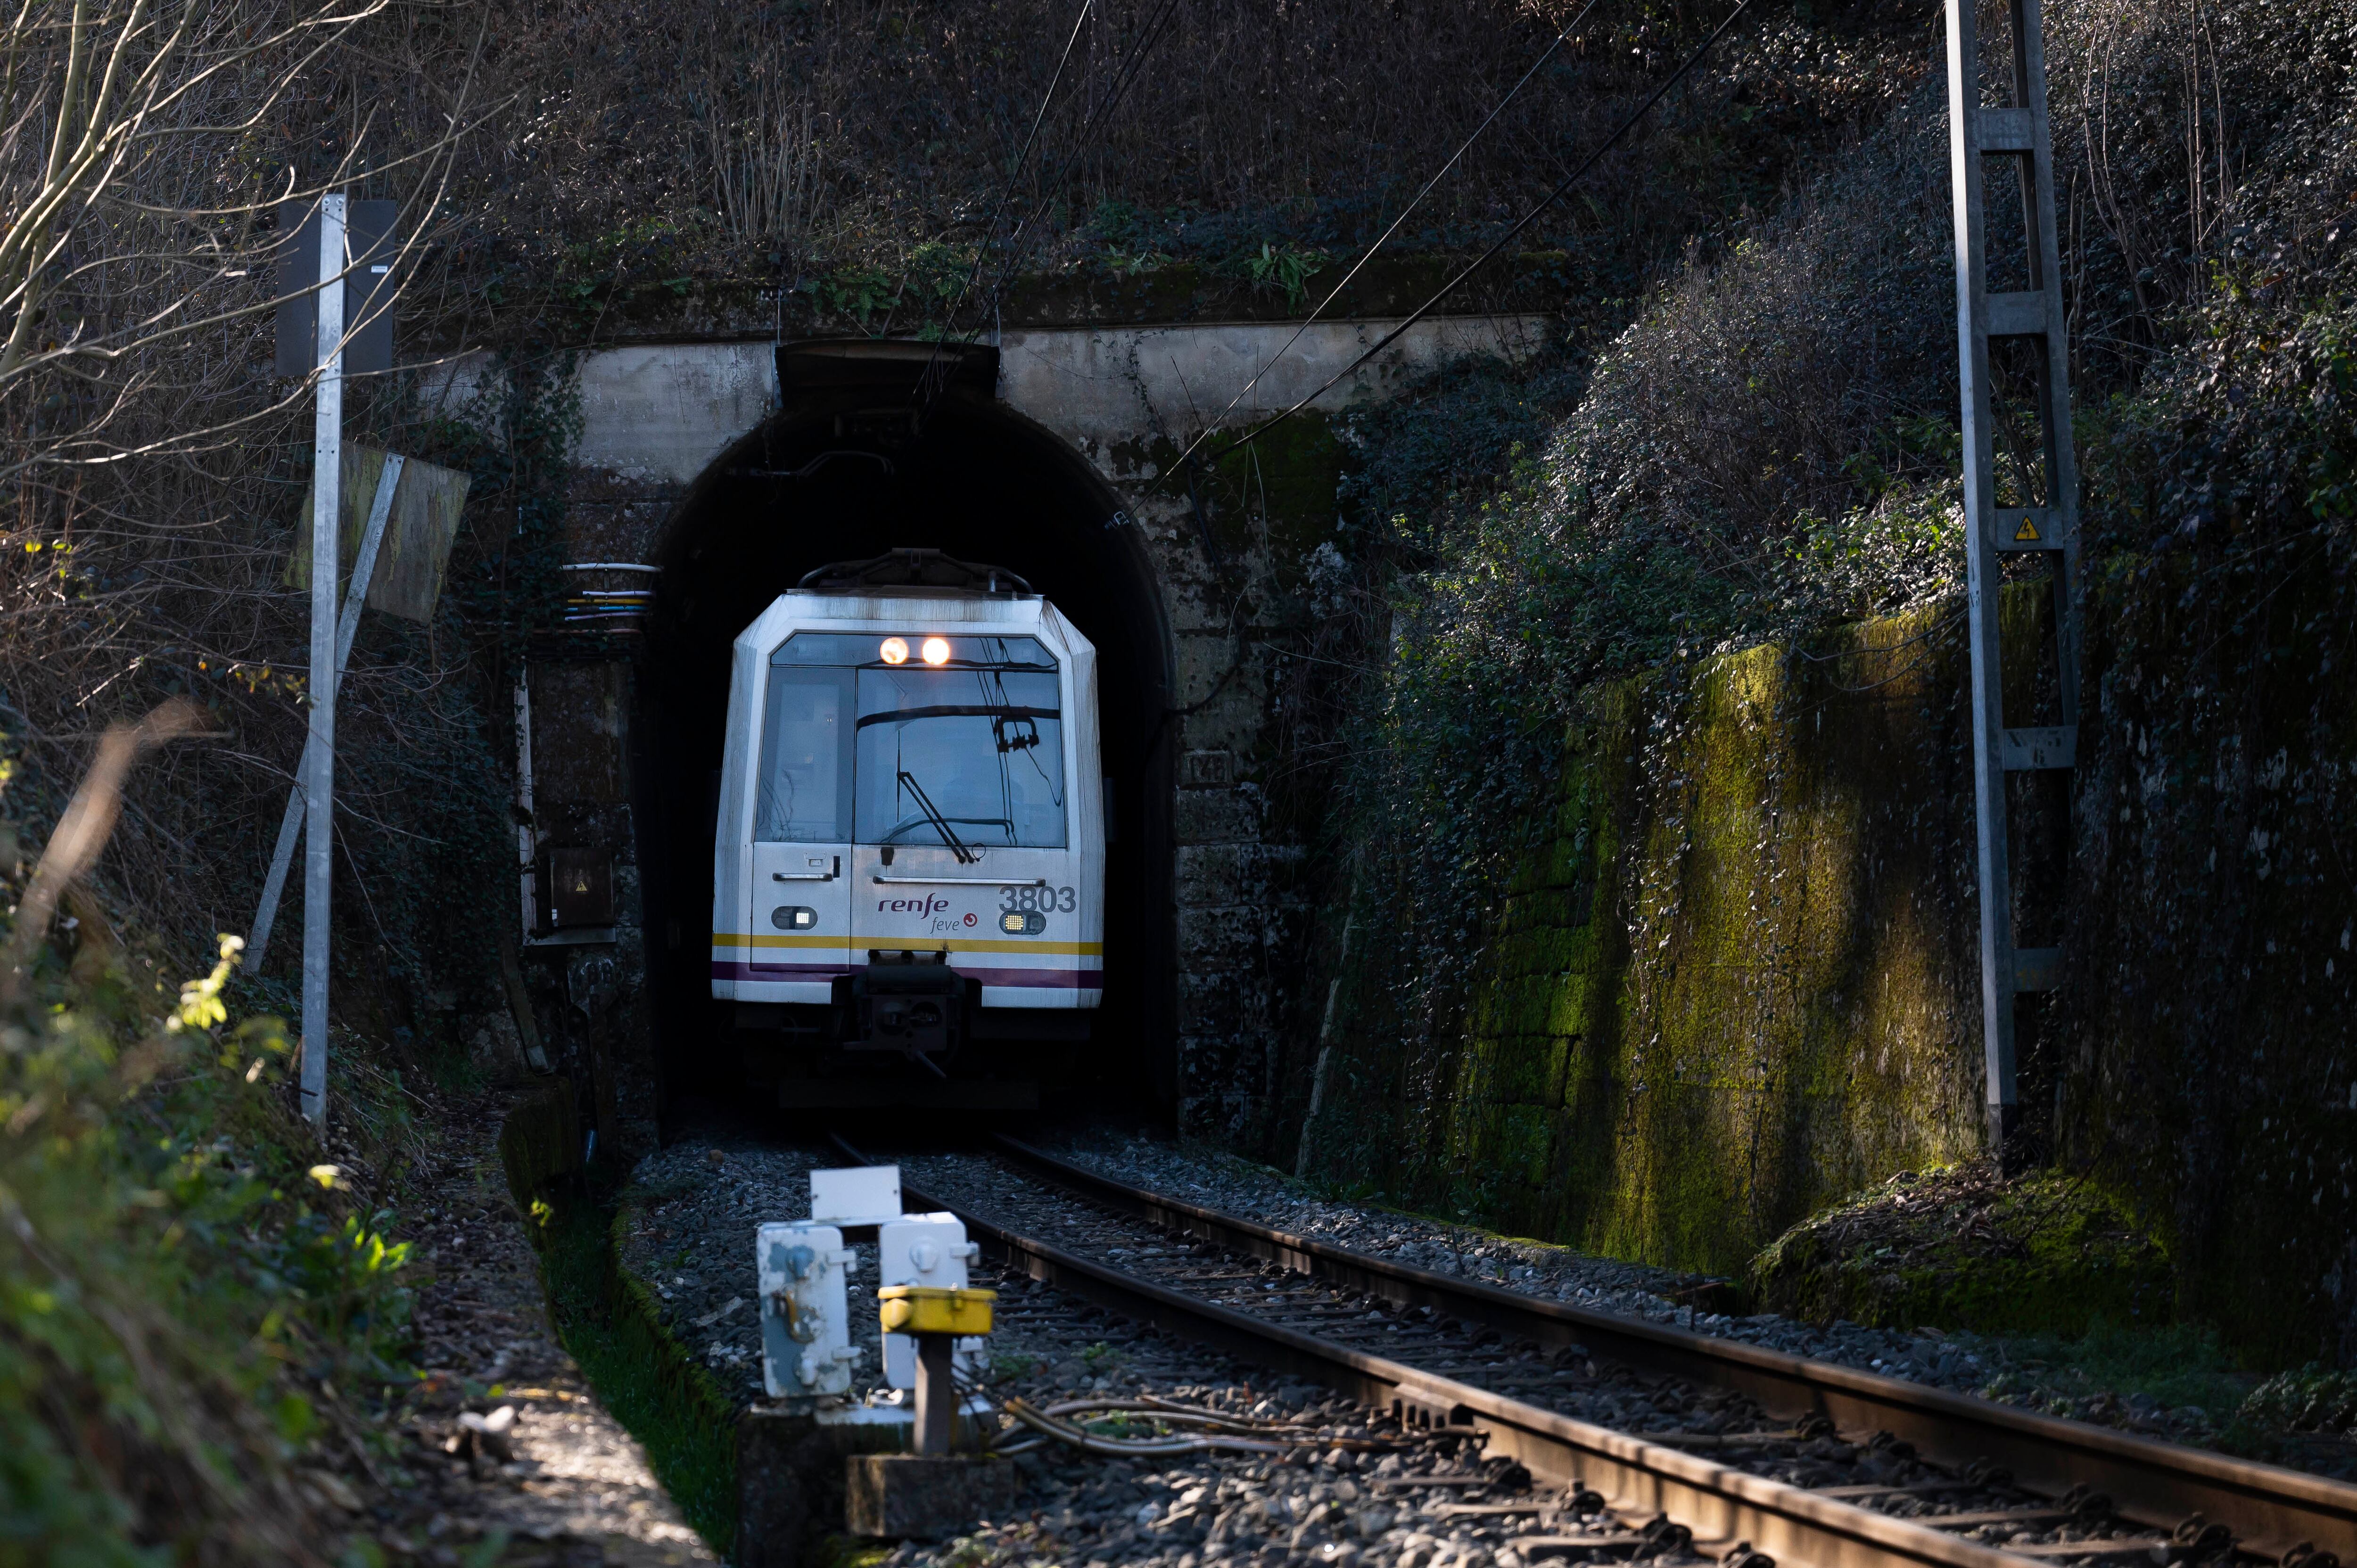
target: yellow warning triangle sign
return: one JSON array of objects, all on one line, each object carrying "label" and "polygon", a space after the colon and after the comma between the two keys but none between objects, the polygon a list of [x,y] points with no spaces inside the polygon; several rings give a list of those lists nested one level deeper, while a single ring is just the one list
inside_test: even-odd
[{"label": "yellow warning triangle sign", "polygon": [[2022,518],[2019,525],[2013,536],[2014,542],[2039,542],[2041,538],[2033,516],[2026,514]]}]

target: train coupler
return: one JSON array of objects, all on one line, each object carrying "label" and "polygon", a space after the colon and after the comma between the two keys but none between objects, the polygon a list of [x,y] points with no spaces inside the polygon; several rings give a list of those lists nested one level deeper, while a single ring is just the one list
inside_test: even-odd
[{"label": "train coupler", "polygon": [[931,1067],[932,1055],[949,1053],[963,1042],[972,983],[949,966],[947,951],[870,950],[867,969],[852,977],[850,985],[856,1037],[844,1047],[850,1050],[898,1050]]}]

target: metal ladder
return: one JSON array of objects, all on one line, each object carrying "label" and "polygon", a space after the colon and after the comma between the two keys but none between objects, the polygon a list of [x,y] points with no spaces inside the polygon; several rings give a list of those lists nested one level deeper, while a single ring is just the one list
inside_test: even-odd
[{"label": "metal ladder", "polygon": [[[2003,108],[1980,106],[1980,42],[1973,0],[1946,0],[1948,80],[1957,281],[1964,506],[1967,535],[1981,973],[1989,1149],[2002,1158],[2021,1130],[2014,1028],[2016,995],[2056,989],[2061,979],[2061,949],[2014,945],[2006,778],[2007,772],[2072,768],[2077,746],[2080,631],[2076,590],[2080,568],[2078,481],[2070,428],[2067,328],[2061,292],[2040,0],[2010,0],[2012,103]],[[2028,551],[2050,554],[2061,725],[2007,728],[2003,715],[2000,620],[2001,556]],[[1997,506],[1989,339],[2014,337],[2041,339],[2035,392],[2042,434],[2044,491],[2041,505]],[[2029,288],[2019,291],[1989,291],[1983,183],[1986,159],[2006,157],[2018,167],[2025,218]]]}]

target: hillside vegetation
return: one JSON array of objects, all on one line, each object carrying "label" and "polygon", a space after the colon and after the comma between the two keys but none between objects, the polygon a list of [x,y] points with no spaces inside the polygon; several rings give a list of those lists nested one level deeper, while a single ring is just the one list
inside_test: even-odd
[{"label": "hillside vegetation", "polygon": [[[489,336],[521,347],[694,324],[899,334],[977,333],[1045,284],[1187,274],[1297,310],[1318,298],[1462,146],[1464,154],[1389,242],[1389,255],[1468,254],[1540,200],[1718,17],[1684,4],[1617,11],[1537,0],[1412,0],[1378,9],[1322,0],[1122,0],[1085,7],[1030,0],[969,7],[809,3],[733,8],[591,5],[551,12],[495,0],[475,88],[487,118],[447,188],[432,330],[441,342]],[[1770,204],[1799,160],[1841,145],[1884,108],[1915,71],[1909,18],[1861,5],[1809,19],[1766,16],[1525,233],[1523,245],[1557,254],[1575,303],[1630,299],[1699,231]],[[1502,275],[1474,280],[1465,303],[1499,296]]]},{"label": "hillside vegetation", "polygon": [[[211,972],[180,984],[161,944],[113,932],[98,902],[83,895],[63,941],[11,940],[0,1015],[0,1560],[21,1563],[291,1563],[329,1560],[356,1499],[342,1472],[391,1457],[395,1444],[383,1423],[406,1328],[408,1247],[383,1234],[391,1217],[366,1203],[389,1173],[361,1167],[361,1147],[382,1158],[383,1145],[354,1129],[398,1130],[400,1088],[349,1062],[336,1073],[344,1152],[334,1158],[286,1108],[289,1044],[275,1019],[230,1020],[222,996],[242,944],[226,937]],[[14,816],[0,823],[0,875],[11,900],[35,901],[57,864],[36,870]]]},{"label": "hillside vegetation", "polygon": [[[1533,416],[1505,428],[1486,415],[1492,378],[1443,383],[1422,404],[1364,418],[1359,553],[1398,590],[1375,604],[1378,618],[1396,617],[1405,653],[1361,696],[1386,741],[1365,757],[1397,760],[1361,797],[1389,799],[1469,732],[1555,746],[1572,695],[1593,679],[1846,618],[1898,611],[1951,596],[1961,583],[1952,262],[1943,87],[1931,76],[1858,147],[1823,160],[1770,217],[1717,232],[1646,295],[1635,321],[1595,354],[1527,389]],[[2320,3],[2229,5],[2200,16],[2134,3],[2059,7],[2048,22],[2061,208],[2076,243],[2065,263],[2090,553],[2190,552],[2207,566],[2337,536],[2357,507],[2351,403],[2357,288],[2357,12]],[[1468,794],[1511,810],[1534,758],[1518,750]],[[1427,426],[1472,437],[1429,457],[1417,461]],[[1465,843],[1495,838],[1464,816]],[[1917,11],[1927,41],[1938,13]]]},{"label": "hillside vegetation", "polygon": [[[1320,628],[1329,648],[1383,650],[1302,685],[1350,739],[1308,773],[1347,802],[1323,818],[1355,925],[1397,934],[1340,950],[1359,1011],[1334,1035],[1397,1119],[1313,1129],[1311,1168],[1691,1266],[1727,1267],[1852,1183],[1975,1153],[1979,1030],[1970,976],[1970,790],[1956,752],[1962,628],[1952,267],[1943,94],[1929,76],[1854,148],[1813,160],[1771,214],[1703,237],[1596,350],[1523,376],[1467,372],[1356,425],[1358,607]],[[2026,800],[2031,842],[2071,848],[2072,866],[2025,896],[2060,901],[2079,980],[2025,1036],[2040,1133],[2051,1153],[2104,1174],[2172,1246],[2182,1303],[2287,1354],[2352,1354],[2357,1297],[2311,1265],[2350,1204],[2349,1065],[2318,1021],[2344,1007],[2330,951],[2350,897],[2330,803],[2349,764],[2339,635],[2357,499],[2357,13],[2344,4],[2230,4],[2191,11],[2131,2],[2052,7],[2047,25],[2093,625],[2076,800]],[[1824,940],[1883,898],[1881,940],[1915,946],[1904,978]],[[1671,1109],[1717,1093],[1756,1128],[1706,1176],[1721,1129]],[[1500,1058],[1490,1041],[1525,1037],[1569,1058],[1554,1076]],[[1698,961],[1757,964],[1757,993],[1679,966],[1689,943]],[[2299,1209],[2263,1203],[2244,1186],[2296,1194]],[[2254,1294],[2253,1269],[2288,1271]]]}]

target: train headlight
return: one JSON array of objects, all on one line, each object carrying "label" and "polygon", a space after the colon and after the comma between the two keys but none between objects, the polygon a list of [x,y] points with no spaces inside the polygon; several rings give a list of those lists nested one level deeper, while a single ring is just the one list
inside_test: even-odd
[{"label": "train headlight", "polygon": [[806,931],[813,929],[817,923],[816,911],[812,908],[789,906],[774,908],[770,917],[773,925],[780,929],[791,931]]},{"label": "train headlight", "polygon": [[945,639],[938,637],[925,639],[921,646],[921,656],[926,664],[938,666],[945,663],[951,656],[951,646]]},{"label": "train headlight", "polygon": [[906,662],[909,650],[905,639],[896,635],[884,639],[879,648],[879,656],[887,664],[899,665]]},{"label": "train headlight", "polygon": [[1000,923],[1002,932],[1013,935],[1035,935],[1043,932],[1047,927],[1047,919],[1043,913],[1037,911],[1008,911],[1002,914]]}]

